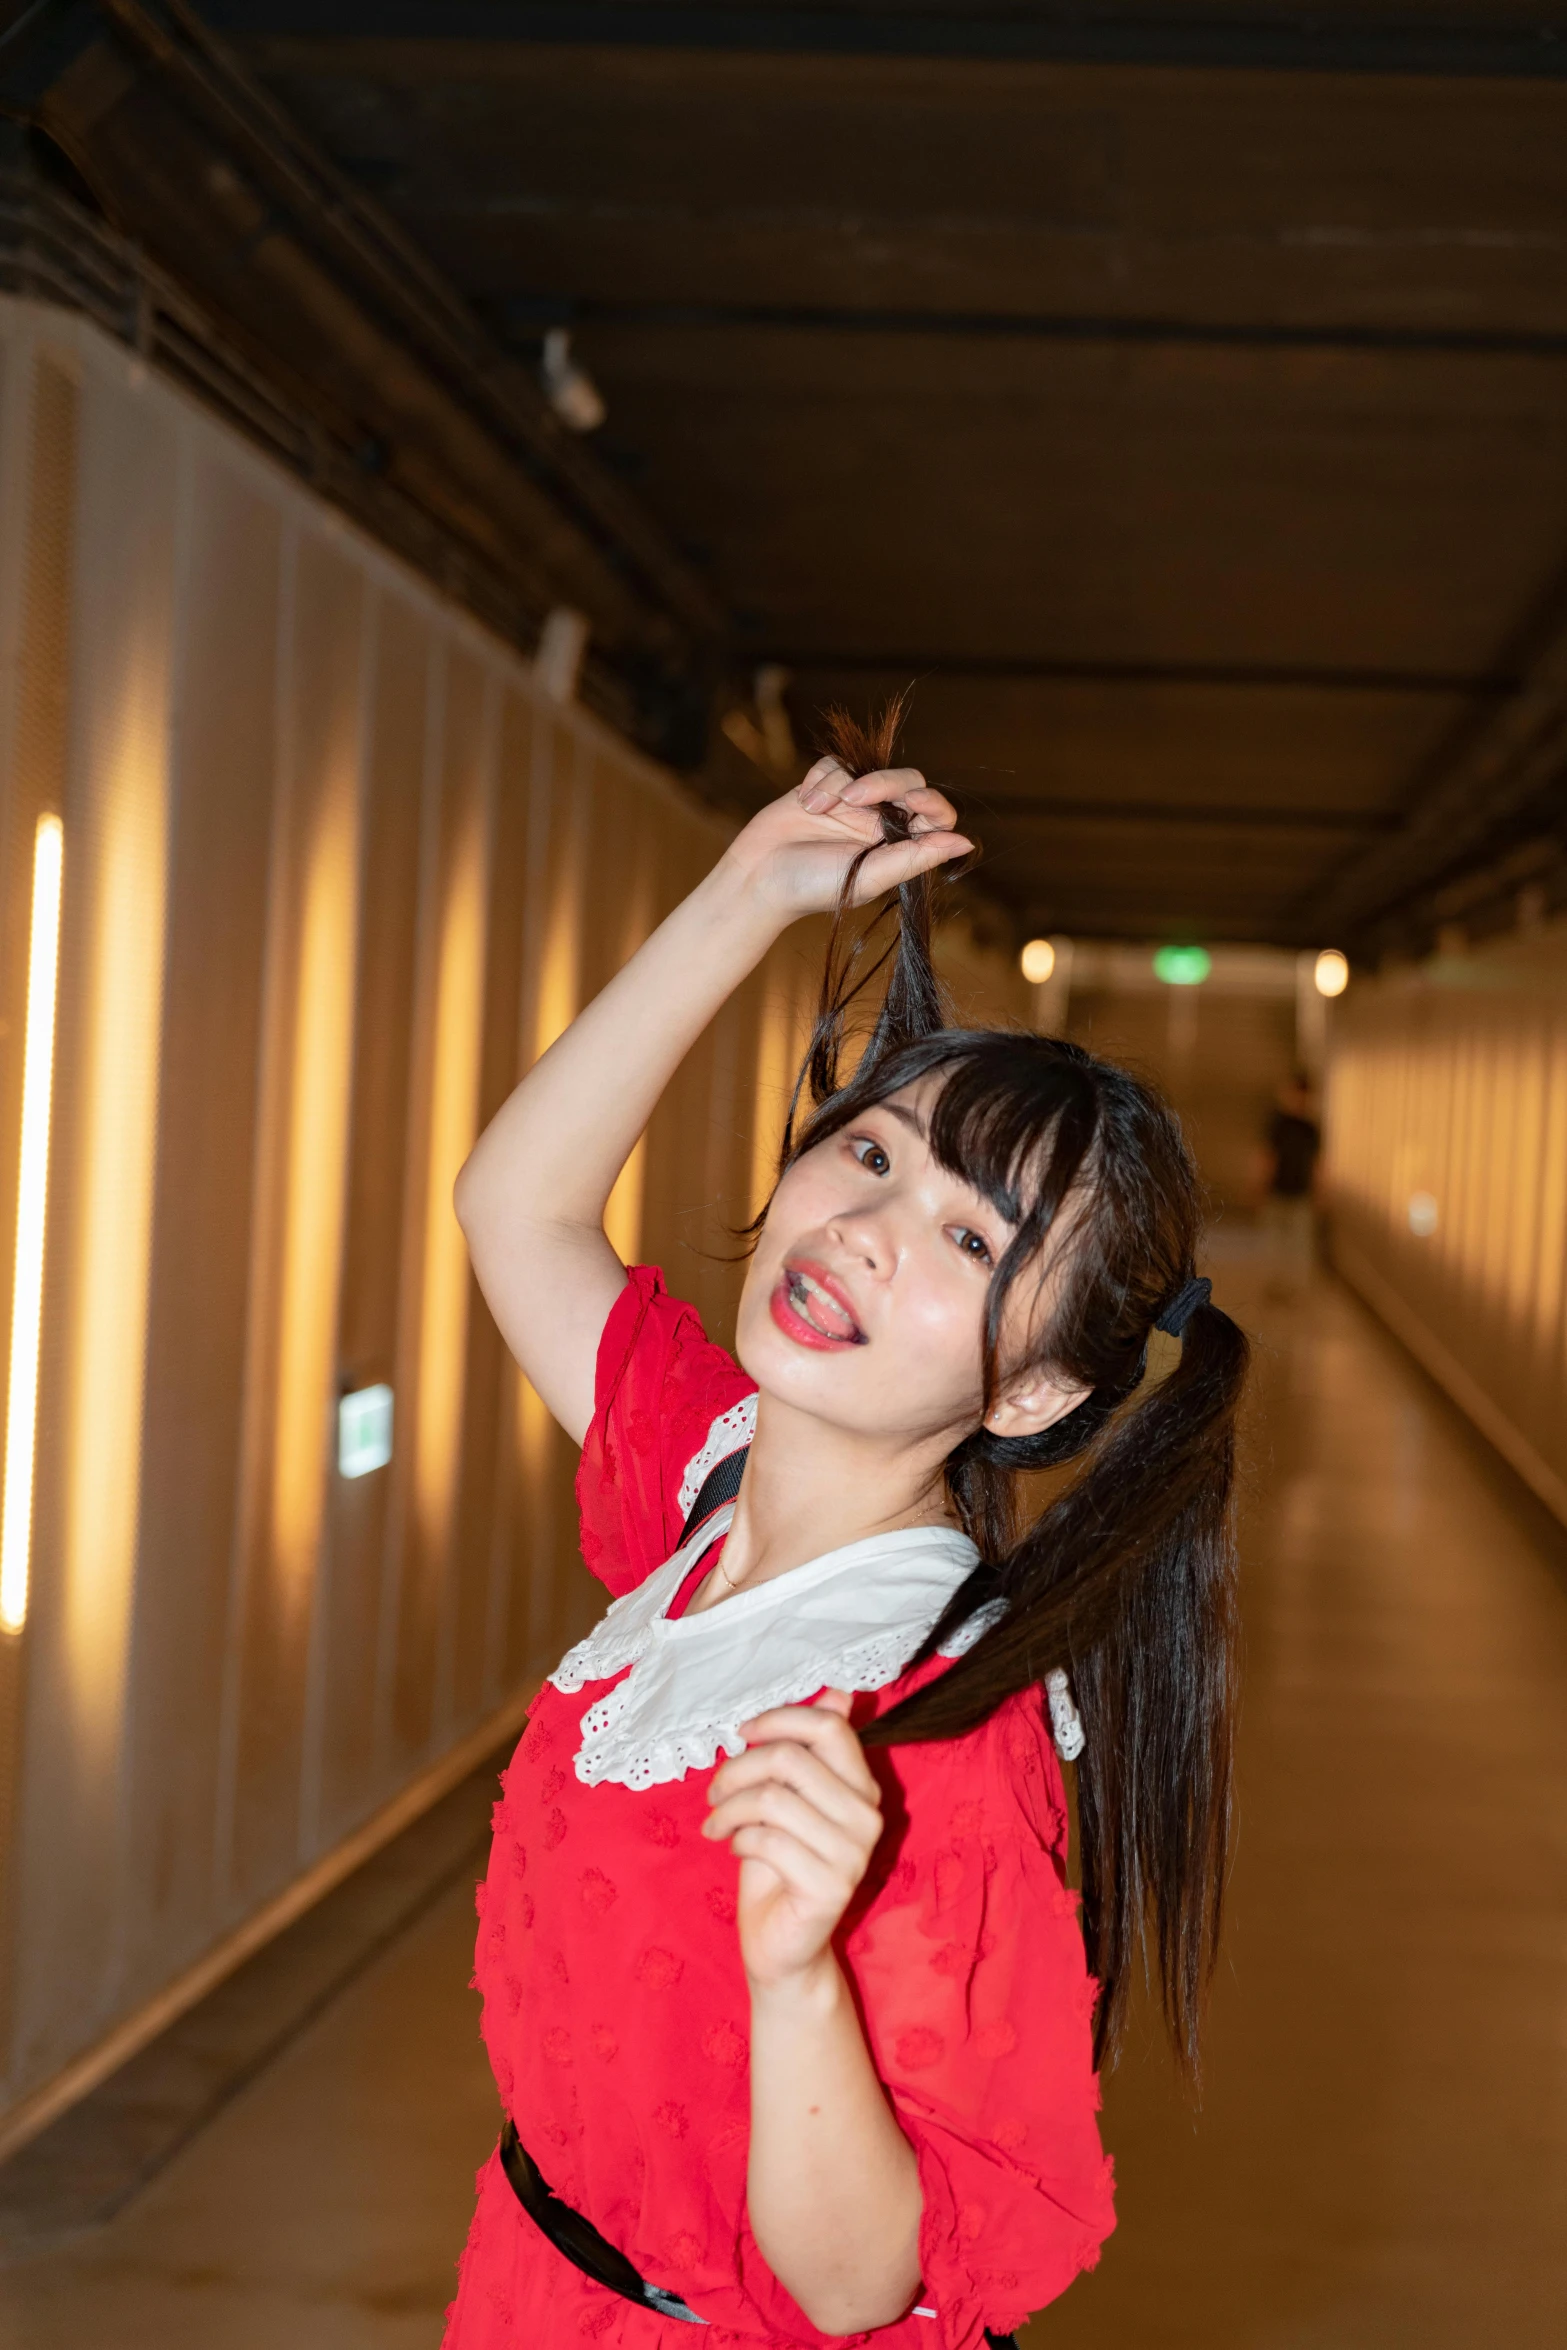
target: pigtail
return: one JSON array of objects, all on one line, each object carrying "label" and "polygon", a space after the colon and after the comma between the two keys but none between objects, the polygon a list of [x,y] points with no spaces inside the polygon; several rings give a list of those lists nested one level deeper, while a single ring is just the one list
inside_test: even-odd
[{"label": "pigtail", "polygon": [[[983,1535],[999,1531],[996,1485],[970,1456],[971,1492],[991,1504],[991,1527],[970,1523],[983,1560],[924,1644],[927,1657],[983,1607],[998,1619],[940,1675],[867,1728],[868,1745],[957,1738],[1054,1668],[1068,1669],[1086,1735],[1077,1770],[1085,1947],[1102,1989],[1096,2024],[1096,2062],[1114,2054],[1124,2021],[1132,1966],[1139,1948],[1156,1963],[1167,2024],[1180,2059],[1195,2072],[1203,1991],[1216,1953],[1230,1828],[1236,1625],[1233,1522],[1234,1424],[1250,1351],[1242,1333],[1219,1309],[1205,1304],[1188,1321],[1178,1362],[1142,1401],[1117,1410],[1115,1396],[1093,1396],[1076,1433],[1088,1448],[1074,1482],[1008,1547],[983,1548]],[[954,1497],[963,1508],[964,1461],[953,1463]]]},{"label": "pigtail", "polygon": [[[1203,1997],[1217,1955],[1231,1830],[1238,1626],[1233,1516],[1234,1420],[1250,1351],[1243,1335],[1224,1313],[1208,1305],[1194,1313],[1183,1337],[1180,1362],[1132,1419],[1127,1446],[1107,1446],[1099,1500],[1111,1507],[1123,1473],[1139,1478],[1150,1531],[1121,1576],[1102,1636],[1075,1657],[1071,1676],[1086,1735],[1076,1774],[1085,1939],[1089,1966],[1103,1987],[1096,2025],[1096,2059],[1114,2050],[1121,2035],[1134,1960],[1152,1944],[1166,2025],[1181,2062],[1195,2074]],[[1157,1487],[1171,1480],[1162,1506]]]},{"label": "pigtail", "polygon": [[[865,1075],[898,1050],[942,1031],[948,1008],[935,970],[932,947],[932,874],[923,872],[899,887],[868,924],[857,921],[852,901],[860,870],[873,849],[866,847],[849,863],[833,919],[815,1022],[791,1102],[780,1156],[785,1167],[803,1145],[797,1129],[802,1105],[812,1114],[839,1092],[841,1060],[849,1016],[855,1004],[885,971],[886,981],[873,1027],[858,1068]],[[893,765],[909,696],[906,688],[867,724],[837,705],[823,713],[824,746],[854,778]],[[883,843],[909,838],[911,823],[904,809],[886,804],[879,810]]]}]

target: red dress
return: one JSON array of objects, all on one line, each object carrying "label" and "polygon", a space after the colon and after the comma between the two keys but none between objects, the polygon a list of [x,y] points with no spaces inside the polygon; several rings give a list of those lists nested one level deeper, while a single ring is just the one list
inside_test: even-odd
[{"label": "red dress", "polygon": [[[746,2208],[749,2004],[734,1922],[737,1861],[703,1836],[708,1769],[641,1788],[577,1776],[583,1717],[616,1683],[611,1677],[567,1695],[546,1682],[504,1780],[487,1880],[478,1890],[476,1984],[483,1996],[483,2032],[503,2101],[545,2177],[654,2283],[679,2294],[709,2323],[706,2333],[638,2308],[586,2279],[538,2233],[493,2156],[484,2168],[443,2350],[548,2350],[585,2340],[612,2349],[817,2350],[824,2337],[771,2273],[749,2230]],[[1113,2224],[1111,2167],[1099,2147],[1090,2027],[1095,1994],[1064,1869],[1068,1822],[1057,1760],[1035,1690],[959,1740],[873,1752],[889,1826],[837,1944],[858,1997],[874,2061],[917,2158],[924,2200],[918,2309],[895,2324],[848,2338],[896,2350],[979,2350],[985,2330],[1009,2331],[1093,2264]],[[751,1395],[754,1386],[650,1270],[634,1269],[600,1341],[595,1412],[578,1476],[584,1558],[615,1594],[634,1590],[672,1555],[681,1532],[681,1480],[716,1419]],[[855,1720],[866,1720],[940,1667],[939,1660],[859,1700]]]}]

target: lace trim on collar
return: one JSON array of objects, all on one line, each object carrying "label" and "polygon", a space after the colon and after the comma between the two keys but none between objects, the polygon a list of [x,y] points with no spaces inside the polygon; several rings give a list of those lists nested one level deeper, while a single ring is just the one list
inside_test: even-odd
[{"label": "lace trim on collar", "polygon": [[[744,1751],[739,1724],[769,1707],[802,1701],[828,1685],[859,1691],[876,1691],[897,1679],[979,1554],[964,1535],[941,1526],[907,1529],[853,1543],[694,1615],[670,1621],[666,1612],[698,1558],[732,1523],[733,1504],[716,1513],[685,1546],[634,1590],[614,1602],[593,1632],[570,1650],[550,1680],[565,1695],[624,1671],[626,1676],[584,1713],[575,1774],[587,1785],[609,1780],[639,1791]],[[941,1653],[956,1656],[977,1640],[996,1612],[987,1608],[965,1625]]]},{"label": "lace trim on collar", "polygon": [[[588,1785],[608,1779],[640,1791],[744,1750],[738,1724],[773,1706],[796,1702],[829,1685],[865,1693],[897,1680],[979,1555],[967,1538],[946,1527],[910,1529],[847,1546],[693,1617],[669,1623],[666,1613],[702,1552],[730,1530],[733,1502],[710,1517],[687,1544],[634,1591],[614,1602],[594,1631],[572,1648],[549,1679],[564,1695],[631,1669],[583,1718],[576,1773]],[[684,1471],[676,1500],[684,1519],[713,1467],[755,1437],[757,1398],[754,1392],[718,1415]],[[1067,1761],[1081,1753],[1085,1737],[1064,1670],[1047,1673],[1045,1689],[1057,1749]],[[1004,1611],[999,1600],[981,1609],[940,1646],[946,1659],[964,1654]]]}]

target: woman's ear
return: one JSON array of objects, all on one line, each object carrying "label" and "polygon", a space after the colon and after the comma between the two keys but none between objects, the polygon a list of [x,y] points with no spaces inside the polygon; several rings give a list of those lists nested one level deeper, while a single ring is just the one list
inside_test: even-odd
[{"label": "woman's ear", "polygon": [[1092,1393],[1091,1387],[1042,1372],[1031,1375],[1023,1384],[1012,1387],[1001,1396],[986,1417],[985,1426],[992,1434],[1004,1439],[1024,1438],[1042,1433],[1078,1407]]}]

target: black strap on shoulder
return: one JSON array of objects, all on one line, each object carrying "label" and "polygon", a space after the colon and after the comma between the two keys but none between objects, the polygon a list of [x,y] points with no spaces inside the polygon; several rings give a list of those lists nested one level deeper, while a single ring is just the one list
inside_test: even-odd
[{"label": "black strap on shoulder", "polygon": [[684,1548],[707,1517],[738,1496],[750,1446],[743,1446],[718,1462],[702,1483],[683,1526],[677,1549]]}]

